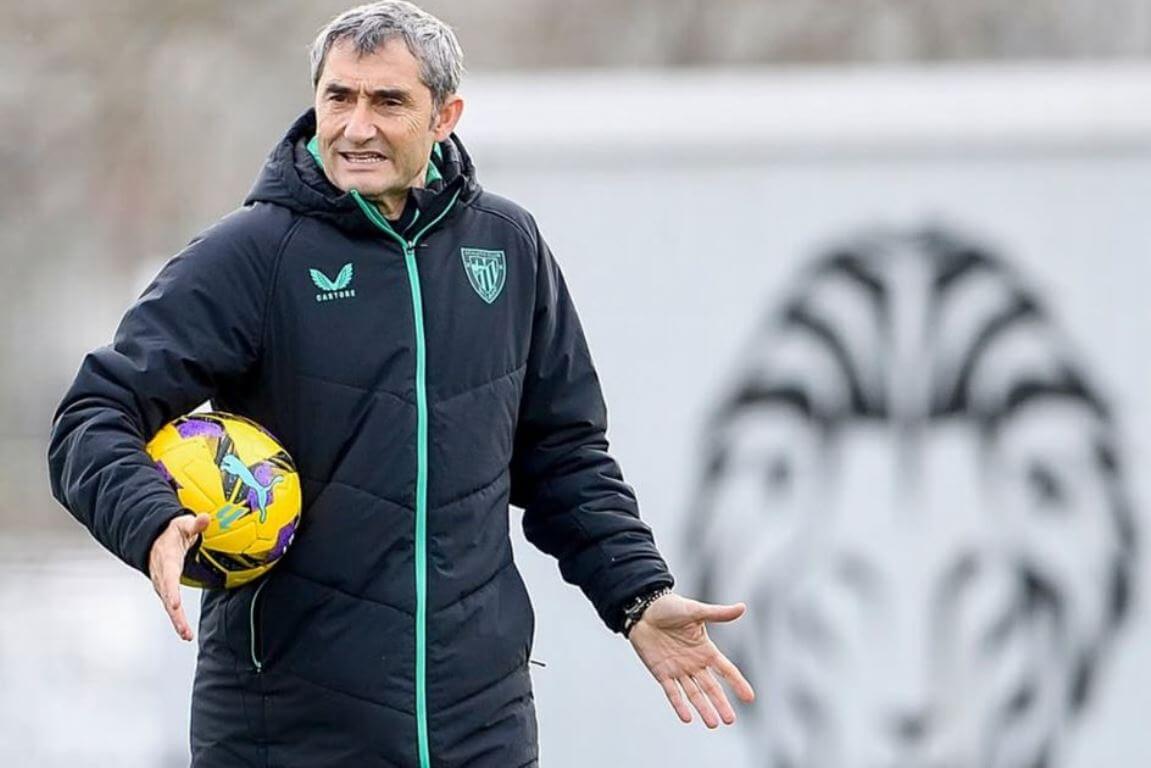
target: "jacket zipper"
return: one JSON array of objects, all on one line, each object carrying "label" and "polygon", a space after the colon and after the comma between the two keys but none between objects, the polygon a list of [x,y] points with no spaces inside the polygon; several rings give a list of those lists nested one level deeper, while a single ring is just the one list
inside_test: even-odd
[{"label": "jacket zipper", "polygon": [[416,649],[415,670],[418,753],[421,768],[431,768],[428,738],[426,677],[427,569],[427,508],[427,462],[428,428],[426,381],[426,354],[422,299],[415,250],[420,238],[451,210],[461,192],[457,190],[443,211],[415,234],[409,242],[393,229],[387,219],[355,189],[350,193],[369,220],[396,241],[402,248],[411,292],[416,346],[417,448],[417,482],[415,535]]},{"label": "jacket zipper", "polygon": [[257,602],[261,592],[267,584],[266,578],[255,589],[249,605],[250,650],[251,661],[257,674],[261,673],[263,668],[263,663],[258,657],[257,651],[256,632],[256,618]]}]

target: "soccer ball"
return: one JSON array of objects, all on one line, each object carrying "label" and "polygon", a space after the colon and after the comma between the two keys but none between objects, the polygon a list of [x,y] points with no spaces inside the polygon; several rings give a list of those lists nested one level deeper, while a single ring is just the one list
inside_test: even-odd
[{"label": "soccer ball", "polygon": [[300,520],[301,491],[299,478],[289,454],[266,430],[246,418],[221,412],[202,412],[179,417],[161,429],[145,448],[186,509],[212,517],[199,546],[189,550],[180,582],[186,585],[204,588],[234,588],[249,582],[267,572],[284,554],[291,543]]}]

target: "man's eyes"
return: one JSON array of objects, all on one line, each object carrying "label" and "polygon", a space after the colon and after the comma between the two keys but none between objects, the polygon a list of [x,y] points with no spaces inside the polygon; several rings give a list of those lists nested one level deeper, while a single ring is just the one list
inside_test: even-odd
[{"label": "man's eyes", "polygon": [[[389,98],[376,101],[376,106],[380,106],[388,108],[397,108],[405,106],[405,102],[400,99]],[[337,103],[346,103],[352,101],[350,94],[336,93],[332,93],[327,96],[327,101]]]}]

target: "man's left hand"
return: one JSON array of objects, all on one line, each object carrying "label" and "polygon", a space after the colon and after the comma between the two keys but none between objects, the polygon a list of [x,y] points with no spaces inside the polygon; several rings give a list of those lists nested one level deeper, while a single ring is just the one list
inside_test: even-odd
[{"label": "man's left hand", "polygon": [[630,631],[628,638],[643,662],[663,688],[672,707],[684,724],[692,721],[691,711],[684,699],[684,693],[709,728],[715,729],[721,721],[729,725],[735,722],[735,713],[716,676],[723,679],[740,699],[748,703],[754,700],[754,691],[737,667],[723,655],[709,638],[706,629],[707,623],[724,623],[736,620],[746,612],[746,605],[710,605],[669,593],[653,602]]}]

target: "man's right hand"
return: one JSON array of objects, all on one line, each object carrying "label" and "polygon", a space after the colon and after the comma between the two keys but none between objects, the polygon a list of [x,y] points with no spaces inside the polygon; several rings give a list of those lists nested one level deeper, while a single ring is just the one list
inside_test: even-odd
[{"label": "man's right hand", "polygon": [[178,635],[187,642],[193,640],[193,634],[185,616],[181,603],[180,580],[187,552],[195,545],[200,535],[209,525],[210,517],[206,514],[194,515],[181,515],[171,520],[166,528],[156,539],[151,548],[149,559],[149,573],[154,588],[161,600]]}]

